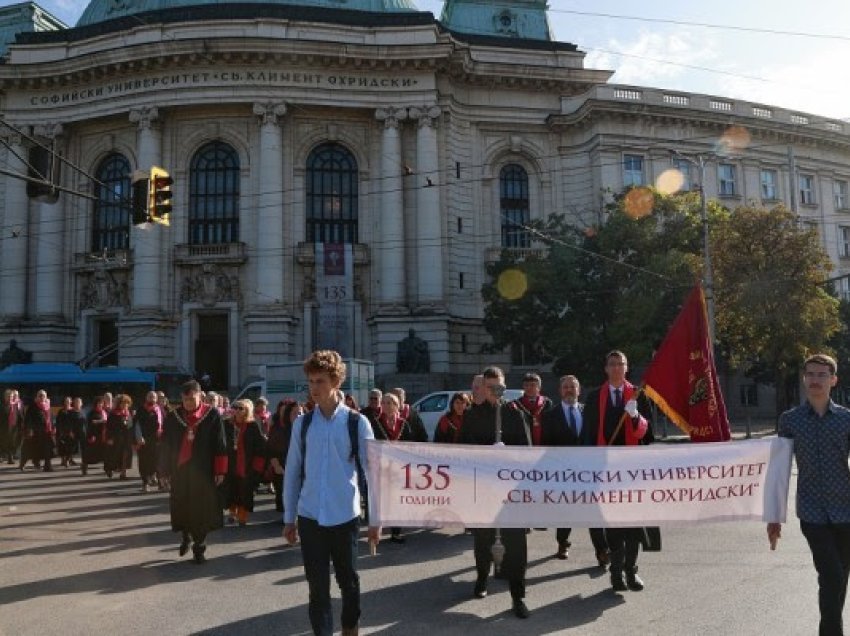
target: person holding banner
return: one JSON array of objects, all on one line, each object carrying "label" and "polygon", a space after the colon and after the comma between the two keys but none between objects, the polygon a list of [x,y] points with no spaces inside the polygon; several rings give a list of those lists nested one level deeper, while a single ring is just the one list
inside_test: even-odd
[{"label": "person holding banner", "polygon": [[[594,446],[597,441],[588,436],[589,427],[585,426],[583,420],[584,405],[579,403],[580,385],[578,378],[572,374],[560,377],[559,386],[561,400],[559,404],[544,413],[542,423],[542,442],[544,446]],[[599,566],[604,568],[609,562],[609,554],[604,532],[601,528],[590,528],[589,532]],[[555,558],[565,560],[569,555],[571,528],[556,528],[556,538],[558,546]]]},{"label": "person holding banner", "polygon": [[[779,419],[779,436],[792,439],[798,473],[796,510],[802,532],[810,547],[819,582],[820,636],[840,636],[844,634],[842,616],[850,572],[850,471],[847,466],[850,453],[850,410],[833,402],[829,392],[837,383],[837,363],[831,356],[816,354],[806,358],[803,367],[803,382],[806,400],[803,404],[782,414]],[[772,550],[781,535],[781,523],[768,523],[766,527]]]},{"label": "person holding banner", "polygon": [[[645,399],[638,395],[638,389],[626,380],[628,365],[626,354],[614,349],[606,355],[605,370],[607,380],[598,388],[588,394],[583,416],[589,440],[597,446],[631,446],[653,441],[649,426],[649,409]],[[613,591],[642,591],[645,584],[637,574],[637,562],[640,543],[643,533],[642,528],[607,528],[605,533],[610,551],[610,578]]]},{"label": "person holding banner", "polygon": [[[515,405],[508,403],[501,398],[505,388],[503,371],[497,367],[488,367],[483,373],[485,402],[473,406],[466,412],[459,442],[463,444],[492,445],[497,444],[496,427],[497,408],[501,416],[501,436],[503,445],[531,445],[531,435],[526,417]],[[531,614],[524,602],[526,581],[525,577],[527,565],[527,533],[525,528],[506,528],[500,530],[500,537],[505,549],[501,572],[509,582],[513,613],[520,618],[527,618]],[[476,598],[484,598],[487,594],[487,581],[493,557],[492,549],[496,539],[496,530],[491,528],[474,528],[473,532],[477,577],[473,593]]]},{"label": "person holding banner", "polygon": [[[301,539],[301,552],[309,588],[308,611],[313,632],[318,636],[332,636],[334,632],[330,592],[330,564],[332,560],[342,599],[342,636],[357,636],[360,613],[360,583],[357,568],[357,547],[361,501],[359,471],[368,472],[366,442],[374,438],[368,419],[345,406],[339,388],[345,378],[346,366],[337,352],[328,350],[314,351],[303,365],[308,380],[310,397],[316,408],[297,419],[293,426],[284,477],[284,538],[291,546]],[[379,542],[380,528],[369,526],[369,542],[373,546]]]}]

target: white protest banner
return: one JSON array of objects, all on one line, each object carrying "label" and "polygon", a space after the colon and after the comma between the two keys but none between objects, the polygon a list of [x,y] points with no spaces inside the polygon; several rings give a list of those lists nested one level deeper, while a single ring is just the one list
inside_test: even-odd
[{"label": "white protest banner", "polygon": [[775,438],[750,441],[622,447],[502,447],[368,441],[370,523],[386,526],[436,526],[458,524],[469,527],[602,527],[681,525],[701,522],[743,520],[785,522],[792,451],[791,440]]}]

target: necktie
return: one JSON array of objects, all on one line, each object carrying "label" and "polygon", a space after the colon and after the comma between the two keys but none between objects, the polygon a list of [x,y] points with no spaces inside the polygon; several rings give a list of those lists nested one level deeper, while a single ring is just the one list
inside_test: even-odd
[{"label": "necktie", "polygon": [[574,435],[578,436],[577,425],[575,414],[575,407],[571,405],[568,408],[568,415],[569,425]]},{"label": "necktie", "polygon": [[620,407],[621,405],[621,391],[619,388],[614,390],[614,406],[616,407]]}]

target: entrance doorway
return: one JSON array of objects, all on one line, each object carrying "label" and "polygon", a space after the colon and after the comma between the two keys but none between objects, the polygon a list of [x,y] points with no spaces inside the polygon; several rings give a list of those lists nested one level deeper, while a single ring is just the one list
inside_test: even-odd
[{"label": "entrance doorway", "polygon": [[209,389],[225,392],[229,389],[229,320],[227,314],[198,314],[196,318],[197,322],[197,334],[194,345],[195,371],[199,379],[206,374],[210,377]]},{"label": "entrance doorway", "polygon": [[94,322],[94,351],[100,354],[93,362],[92,366],[116,366],[119,364],[118,345],[118,332],[117,321],[114,319],[99,319]]}]

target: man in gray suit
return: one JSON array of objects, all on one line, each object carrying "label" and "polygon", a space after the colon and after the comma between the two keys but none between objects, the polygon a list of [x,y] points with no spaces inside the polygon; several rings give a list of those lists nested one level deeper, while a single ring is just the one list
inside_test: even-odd
[{"label": "man in gray suit", "polygon": [[[580,393],[580,383],[575,375],[566,375],[560,378],[560,401],[543,414],[542,427],[542,442],[544,446],[594,446],[596,441],[588,439],[589,427],[584,427],[582,418],[583,406],[578,400]],[[603,529],[591,528],[590,535],[596,554],[599,567],[604,567],[610,562]],[[566,560],[569,554],[571,528],[558,528],[555,533],[558,546],[555,558]]]}]

